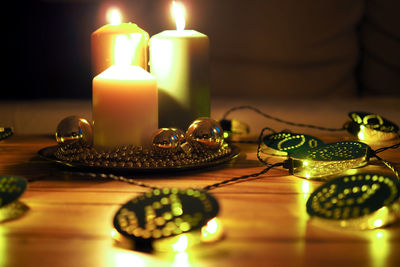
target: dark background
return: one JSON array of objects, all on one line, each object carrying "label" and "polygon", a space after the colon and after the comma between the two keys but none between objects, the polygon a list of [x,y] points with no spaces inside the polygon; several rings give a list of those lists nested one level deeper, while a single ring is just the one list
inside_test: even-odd
[{"label": "dark background", "polygon": [[[400,95],[400,26],[398,12],[400,5],[398,0],[306,0],[302,1],[288,0],[185,0],[188,15],[187,26],[209,35],[211,42],[211,65],[212,95],[224,95],[241,96],[245,94],[257,97],[280,96],[328,96],[335,94],[340,96],[357,95]],[[125,22],[132,21],[152,35],[166,29],[174,29],[174,23],[170,17],[169,8],[171,1],[161,0],[102,1],[92,0],[45,0],[11,1],[3,2],[3,48],[2,99],[73,98],[90,99],[91,92],[90,34],[105,23],[105,11],[108,6],[119,6],[123,13]]]}]

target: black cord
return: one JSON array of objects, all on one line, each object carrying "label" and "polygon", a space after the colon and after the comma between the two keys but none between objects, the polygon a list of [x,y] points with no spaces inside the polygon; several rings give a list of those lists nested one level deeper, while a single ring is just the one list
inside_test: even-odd
[{"label": "black cord", "polygon": [[[261,130],[258,140],[257,157],[263,164],[267,165],[267,167],[261,171],[257,173],[250,174],[232,178],[218,182],[214,184],[203,187],[203,190],[208,191],[216,188],[222,186],[234,183],[247,178],[257,177],[268,172],[271,168],[283,165],[283,162],[278,163],[274,164],[270,164],[262,159],[260,155],[262,140],[265,131],[269,130],[270,131],[275,132],[273,129],[266,127]],[[125,182],[134,185],[146,188],[153,189],[161,189],[158,187],[149,185],[136,180],[134,178],[130,178],[123,176],[119,176],[112,174],[98,173],[76,172],[64,172],[70,174],[76,174],[82,176],[88,176],[94,178],[110,179]]]},{"label": "black cord", "polygon": [[81,172],[76,172],[64,171],[65,174],[77,175],[82,176],[88,176],[92,178],[111,179],[116,181],[120,181],[134,185],[146,188],[153,189],[159,189],[159,187],[149,185],[136,180],[133,178],[129,178],[124,176],[120,176],[112,174],[101,173]]},{"label": "black cord", "polygon": [[226,185],[234,183],[236,183],[241,180],[254,177],[257,177],[268,172],[271,168],[281,166],[283,165],[283,162],[278,162],[280,163],[272,164],[268,164],[268,167],[267,167],[261,171],[260,172],[242,176],[236,177],[226,180],[210,185],[203,187],[203,190],[207,191]]},{"label": "black cord", "polygon": [[400,143],[396,143],[398,144],[393,144],[395,145],[380,148],[374,151],[375,154],[377,154],[389,149],[395,149],[400,147]]},{"label": "black cord", "polygon": [[203,190],[207,191],[229,184],[236,183],[239,181],[244,179],[257,177],[268,172],[271,168],[281,166],[283,166],[283,162],[275,163],[276,164],[271,164],[262,159],[260,155],[261,147],[263,141],[262,139],[264,135],[264,132],[268,130],[274,133],[276,131],[268,127],[266,127],[261,130],[258,140],[257,155],[258,160],[264,164],[265,165],[267,165],[267,167],[261,171],[257,173],[250,174],[232,178],[227,180],[210,185],[204,187]]},{"label": "black cord", "polygon": [[234,107],[230,109],[223,115],[223,119],[226,119],[227,116],[234,111],[246,109],[251,110],[257,113],[266,118],[274,120],[281,123],[287,124],[292,126],[303,127],[321,130],[328,131],[342,131],[346,129],[344,127],[338,128],[330,128],[319,126],[307,124],[297,123],[286,121],[272,116],[265,113],[254,107],[250,106],[237,106],[239,107]]},{"label": "black cord", "polygon": [[379,160],[387,167],[397,176],[398,180],[400,180],[400,177],[399,172],[392,163],[388,161],[383,159],[380,157],[376,155],[373,155]]}]

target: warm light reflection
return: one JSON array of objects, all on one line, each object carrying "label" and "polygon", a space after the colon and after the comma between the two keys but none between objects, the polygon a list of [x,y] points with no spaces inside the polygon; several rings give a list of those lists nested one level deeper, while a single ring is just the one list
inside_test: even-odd
[{"label": "warm light reflection", "polygon": [[176,23],[176,27],[178,31],[181,31],[185,29],[185,8],[183,4],[175,1],[173,1],[172,4],[171,11],[172,15],[174,18]]},{"label": "warm light reflection", "polygon": [[189,255],[187,252],[179,252],[175,254],[174,257],[173,261],[172,266],[181,267],[188,267],[192,266],[190,262]]},{"label": "warm light reflection", "polygon": [[117,25],[121,24],[122,20],[121,15],[118,9],[114,8],[112,8],[108,10],[106,15],[107,19],[108,22],[112,25]]},{"label": "warm light reflection", "polygon": [[303,180],[301,184],[301,191],[304,195],[303,194],[304,199],[307,199],[310,192],[311,191],[310,186],[310,182],[306,180]]},{"label": "warm light reflection", "polygon": [[385,226],[394,222],[399,219],[400,213],[400,203],[396,202],[389,206],[385,206],[377,210],[370,214],[355,218],[340,220],[333,220],[325,219],[314,217],[315,221],[325,225],[326,226],[328,225],[336,227],[338,226],[349,229],[361,230],[376,229]]},{"label": "warm light reflection", "polygon": [[155,251],[164,252],[182,252],[200,243],[200,235],[199,231],[191,231],[177,236],[173,236],[168,238],[164,238],[158,239],[153,241],[153,247]]},{"label": "warm light reflection", "polygon": [[113,65],[122,65],[124,66],[129,65],[133,65],[134,59],[139,57],[138,53],[141,52],[135,48],[140,46],[140,42],[142,41],[142,35],[139,33],[131,33],[129,34],[123,34],[116,36],[114,46]]},{"label": "warm light reflection", "polygon": [[6,229],[1,227],[0,228],[0,266],[6,266],[7,260],[7,239],[5,235],[6,233]]},{"label": "warm light reflection", "polygon": [[371,262],[371,266],[387,266],[387,258],[390,254],[390,232],[387,232],[389,231],[383,229],[379,229],[372,233],[372,237],[370,241],[370,250]]},{"label": "warm light reflection", "polygon": [[361,125],[360,128],[359,132],[358,133],[358,139],[362,141],[365,140],[364,130],[365,126]]},{"label": "warm light reflection", "polygon": [[222,237],[223,233],[222,225],[221,221],[217,218],[216,217],[207,222],[209,223],[207,223],[201,230],[201,240],[204,242],[213,242],[218,240]]},{"label": "warm light reflection", "polygon": [[177,241],[171,245],[174,252],[181,252],[185,251],[188,247],[189,241],[188,236],[185,234],[181,234],[183,235],[180,235]]},{"label": "warm light reflection", "polygon": [[118,35],[115,40],[114,51],[114,61],[115,65],[130,65],[132,61],[133,53],[133,47],[132,42],[128,35]]},{"label": "warm light reflection", "polygon": [[125,81],[133,81],[137,82],[141,81],[143,82],[150,81],[154,80],[154,76],[153,76],[149,73],[140,67],[131,65],[113,65],[103,72],[97,76],[95,77],[98,79],[103,79]]},{"label": "warm light reflection", "polygon": [[120,250],[113,255],[113,259],[110,260],[111,266],[118,267],[127,267],[132,266],[132,262],[134,265],[136,267],[148,266],[148,259],[146,262],[146,258],[141,255],[137,253],[133,253],[127,250],[126,251]]},{"label": "warm light reflection", "polygon": [[204,226],[198,230],[193,230],[180,235],[174,236],[167,238],[158,239],[153,242],[153,247],[155,251],[164,252],[172,251],[175,252],[181,252],[185,251],[190,248],[203,242],[204,243],[215,242],[219,240],[223,237],[223,230],[222,223],[217,218],[213,218]]},{"label": "warm light reflection", "polygon": [[115,240],[116,239],[119,237],[119,234],[117,230],[116,229],[112,229],[110,232],[111,237]]}]

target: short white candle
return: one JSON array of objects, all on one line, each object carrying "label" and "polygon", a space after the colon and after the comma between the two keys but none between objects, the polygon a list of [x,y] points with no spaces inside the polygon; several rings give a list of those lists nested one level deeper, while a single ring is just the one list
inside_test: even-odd
[{"label": "short white candle", "polygon": [[[151,38],[149,43],[150,59],[150,71],[157,79],[159,98],[159,127],[177,127],[186,130],[190,123],[199,117],[210,117],[210,94],[209,71],[209,40],[207,36],[195,30],[184,30],[184,18],[182,13],[181,16],[176,16],[177,26],[177,30],[167,30],[155,35]],[[178,12],[181,11],[178,6]]]},{"label": "short white candle", "polygon": [[94,147],[113,147],[119,145],[149,146],[152,134],[158,129],[158,112],[157,87],[155,77],[140,67],[129,65],[131,55],[123,51],[129,50],[129,44],[124,48],[123,41],[121,45],[116,44],[116,51],[120,51],[119,59],[116,59],[117,64],[110,67],[93,79],[93,99],[92,108],[94,127]]}]

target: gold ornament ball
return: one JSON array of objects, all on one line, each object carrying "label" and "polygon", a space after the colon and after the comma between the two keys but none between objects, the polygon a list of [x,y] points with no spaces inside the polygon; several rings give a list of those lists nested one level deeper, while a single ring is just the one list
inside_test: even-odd
[{"label": "gold ornament ball", "polygon": [[210,149],[218,149],[223,145],[224,141],[223,130],[219,123],[215,120],[210,118],[203,117],[195,120],[189,127],[186,133],[186,140],[190,142],[195,142],[200,144]]},{"label": "gold ornament ball", "polygon": [[69,116],[60,121],[57,127],[55,135],[57,141],[59,145],[70,145],[74,143],[78,143],[83,144],[87,146],[92,146],[93,142],[93,132],[91,124],[85,119],[81,118],[77,116]]},{"label": "gold ornament ball", "polygon": [[181,130],[176,128],[162,128],[160,129],[159,129],[154,133],[152,137],[152,141],[153,147],[157,148],[166,149],[174,149],[179,147],[185,140],[185,135],[184,131]]}]

